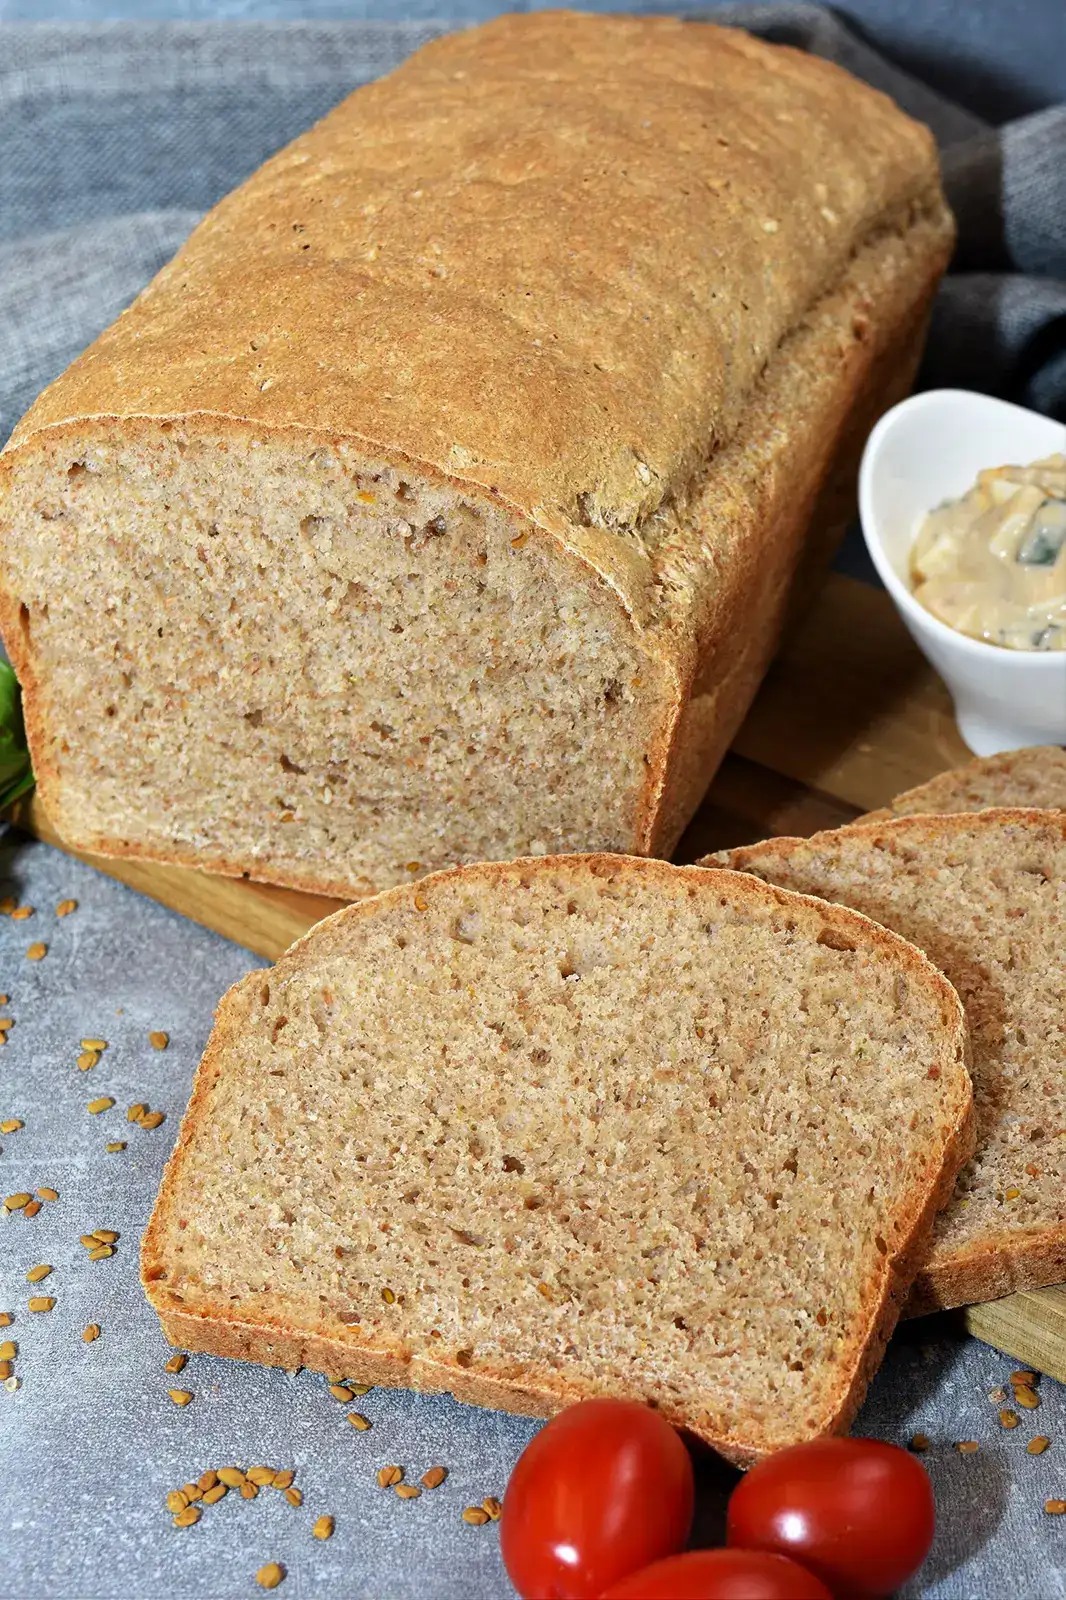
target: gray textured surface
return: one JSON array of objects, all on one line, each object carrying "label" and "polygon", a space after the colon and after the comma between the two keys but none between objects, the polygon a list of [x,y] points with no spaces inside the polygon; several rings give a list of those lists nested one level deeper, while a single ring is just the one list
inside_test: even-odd
[{"label": "gray textured surface", "polygon": [[[354,1404],[374,1422],[367,1434],[354,1431],[322,1381],[195,1355],[177,1379],[162,1370],[169,1352],[137,1282],[137,1247],[220,993],[257,961],[247,953],[49,848],[11,835],[0,841],[0,891],[37,908],[26,922],[0,918],[0,986],[15,1024],[0,1054],[0,1118],[19,1116],[24,1129],[0,1139],[0,1192],[53,1186],[61,1196],[32,1219],[0,1214],[0,1308],[16,1315],[0,1336],[18,1339],[18,1392],[0,1392],[0,1566],[3,1594],[33,1600],[223,1600],[257,1593],[253,1573],[269,1559],[286,1563],[285,1600],[325,1587],[350,1600],[503,1600],[510,1592],[499,1558],[497,1529],[462,1524],[461,1508],[503,1490],[511,1465],[537,1424],[434,1398],[378,1389]],[[855,1430],[902,1442],[919,1429],[933,1441],[927,1460],[940,1501],[939,1535],[922,1583],[909,1591],[939,1600],[1061,1600],[1066,1594],[1066,1520],[1046,1517],[1043,1501],[1066,1493],[1066,1389],[1045,1378],[1039,1407],[1007,1434],[987,1393],[1017,1365],[939,1321],[911,1325],[898,1334]],[[247,1504],[231,1493],[190,1530],[175,1530],[163,1503],[167,1491],[207,1469],[233,1463],[295,1467],[306,1501],[294,1510],[273,1490]],[[374,1470],[394,1461],[414,1478],[436,1461],[449,1467],[446,1485],[410,1504],[375,1486]],[[709,1463],[702,1469],[705,1535],[713,1537],[728,1478]],[[56,1268],[41,1290],[56,1296],[51,1314],[28,1314],[26,1269],[43,1260]],[[90,1263],[77,1238],[101,1225],[122,1233],[114,1258]],[[140,1099],[168,1113],[154,1133],[127,1125],[124,1108]],[[100,1065],[85,1074],[74,1066],[82,1036],[109,1040]],[[311,1523],[324,1510],[336,1516],[336,1533],[326,1545],[311,1538]],[[1024,1443],[1039,1432],[1055,1441],[1040,1458],[1027,1455]],[[166,1396],[171,1385],[192,1390],[194,1402],[179,1411]],[[88,1100],[106,1093],[117,1102],[108,1113],[88,1115]],[[147,1044],[152,1028],[170,1032],[171,1046],[160,1054]],[[25,960],[25,948],[38,938],[50,947],[43,962]],[[58,920],[53,908],[67,896],[78,899],[77,912]],[[101,1325],[101,1338],[86,1347],[80,1333],[91,1320]],[[952,1445],[973,1438],[978,1454],[961,1456]],[[125,1138],[126,1152],[106,1155],[106,1142]]]}]

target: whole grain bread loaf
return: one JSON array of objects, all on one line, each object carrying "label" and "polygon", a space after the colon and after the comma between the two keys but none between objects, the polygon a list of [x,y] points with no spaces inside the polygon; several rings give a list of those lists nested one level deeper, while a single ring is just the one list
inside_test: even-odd
[{"label": "whole grain bread loaf", "polygon": [[1066,1279],[1066,813],[1004,809],[946,816],[915,816],[821,833],[808,840],[776,839],[707,859],[780,885],[854,907],[916,943],[948,976],[964,1002],[970,1031],[977,1117],[977,1151],[935,1227],[932,1249],[915,1283],[910,1313],[988,1300]]},{"label": "whole grain bread loaf", "polygon": [[508,17],[430,44],[388,78],[359,90],[220,204],[137,301],[33,406],[0,459],[0,627],[24,687],[30,740],[44,806],[69,842],[95,852],[148,856],[352,897],[458,861],[591,847],[668,855],[748,704],[772,650],[810,525],[832,538],[849,510],[856,457],[877,413],[907,390],[952,233],[931,136],[882,96],[827,62],[711,25],[552,12]]},{"label": "whole grain bread loaf", "polygon": [[887,806],[857,819],[860,823],[885,820],[895,816],[919,814],[969,812],[991,808],[1056,809],[1066,811],[1066,750],[1059,746],[1035,746],[975,759],[962,767],[942,773],[930,781],[902,793]]},{"label": "whole grain bread loaf", "polygon": [[269,970],[252,973],[224,997],[143,1245],[143,1281],[168,1338],[183,1348],[332,1372],[366,1382],[445,1390],[474,1402],[543,1416],[594,1393],[640,1397],[742,1464],[776,1447],[847,1425],[879,1360],[940,1206],[973,1142],[962,1008],[949,984],[915,948],[859,916],[731,874],[612,856],[576,856],[456,869],[349,907],[318,925]]}]

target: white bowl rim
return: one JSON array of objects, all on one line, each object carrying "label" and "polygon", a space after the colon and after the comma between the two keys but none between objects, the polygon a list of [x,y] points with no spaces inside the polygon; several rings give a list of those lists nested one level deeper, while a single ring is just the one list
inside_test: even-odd
[{"label": "white bowl rim", "polygon": [[[910,396],[895,405],[880,418],[868,437],[860,464],[858,493],[860,520],[865,544],[880,578],[901,612],[943,644],[976,661],[995,662],[1008,671],[1049,671],[1063,660],[1063,651],[1015,650],[974,638],[951,627],[921,605],[889,560],[876,529],[871,482],[874,462],[880,450],[883,438],[895,424],[900,413],[940,406],[948,399],[963,398],[968,402],[976,400],[992,408],[1022,413],[1043,423],[1061,427],[1056,421],[1028,408],[975,391],[953,388],[940,388]],[[1007,662],[1020,664],[1006,667]]]}]

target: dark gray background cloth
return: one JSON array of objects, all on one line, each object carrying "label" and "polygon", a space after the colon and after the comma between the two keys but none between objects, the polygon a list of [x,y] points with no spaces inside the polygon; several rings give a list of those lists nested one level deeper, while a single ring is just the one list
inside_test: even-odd
[{"label": "dark gray background cloth", "polygon": [[[501,1489],[535,1424],[433,1398],[376,1390],[357,1403],[375,1426],[357,1435],[321,1381],[195,1356],[178,1380],[165,1375],[166,1345],[137,1285],[136,1250],[219,995],[254,958],[47,847],[0,838],[0,889],[37,908],[27,922],[0,918],[0,1013],[16,1020],[0,1056],[0,1117],[21,1117],[24,1128],[0,1139],[0,1193],[53,1184],[62,1197],[31,1220],[0,1212],[0,1310],[14,1310],[20,1389],[0,1395],[0,1592],[32,1600],[224,1599],[255,1594],[254,1571],[272,1558],[286,1563],[285,1600],[325,1588],[357,1600],[501,1600],[510,1592],[499,1559],[497,1530],[462,1524],[461,1508]],[[0,435],[48,380],[129,301],[217,197],[347,92],[449,24],[413,0],[398,20],[335,21],[342,3],[300,7],[288,0],[130,0],[145,17],[318,13],[318,22],[80,24],[81,19],[122,13],[102,0],[0,0],[0,130]],[[891,63],[818,9],[797,5],[715,10],[834,57],[887,89],[937,128],[963,233],[958,266],[939,306],[928,377],[998,390],[1063,414],[1063,118],[1055,106],[1064,72],[1060,5],[1029,8],[1042,48],[1017,53],[1026,7],[912,0],[910,35],[897,34]],[[941,1509],[937,1545],[916,1594],[939,1600],[1066,1600],[1065,1523],[1043,1514],[1044,1499],[1066,1493],[1066,1392],[1044,1379],[1041,1406],[1010,1433],[1000,1428],[994,1395],[1016,1363],[963,1336],[950,1318],[902,1329],[860,1417],[857,1430],[901,1442],[923,1430]],[[296,1467],[307,1500],[295,1511],[270,1492],[248,1504],[231,1495],[188,1531],[172,1529],[164,1493],[205,1469],[234,1461]],[[401,1462],[413,1479],[437,1460],[451,1471],[445,1487],[406,1505],[374,1485],[376,1467]],[[987,23],[986,54],[959,46],[958,105],[942,96],[952,78],[938,45]],[[37,1261],[52,1262],[53,1313],[28,1315],[25,1271]],[[88,1263],[77,1235],[99,1225],[122,1232],[114,1259]],[[125,1106],[138,1099],[167,1111],[164,1126],[149,1134],[126,1123]],[[76,1071],[80,1038],[110,1041],[98,1067]],[[318,1545],[309,1526],[325,1510],[337,1517],[334,1539]],[[707,1469],[707,1534],[723,1501],[714,1474]],[[888,17],[901,0],[871,0],[855,12]],[[181,1412],[165,1396],[175,1381],[196,1395]],[[1038,1432],[1054,1439],[1044,1456],[1027,1455],[1025,1441]],[[95,1095],[115,1096],[116,1107],[96,1118],[85,1107]],[[165,1054],[146,1044],[153,1027],[172,1033]],[[57,920],[54,906],[69,895],[80,901],[73,916]],[[63,7],[69,22],[21,26]],[[32,939],[49,944],[42,963],[25,960]],[[79,1335],[91,1320],[104,1330],[90,1346]],[[473,0],[456,18],[494,9]],[[954,1450],[968,1438],[980,1442],[976,1455]],[[930,88],[899,68],[921,68]]]}]

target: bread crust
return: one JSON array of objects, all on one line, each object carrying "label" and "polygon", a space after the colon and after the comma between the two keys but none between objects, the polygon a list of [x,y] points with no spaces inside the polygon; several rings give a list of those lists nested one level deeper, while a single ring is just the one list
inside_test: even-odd
[{"label": "bread crust", "polygon": [[[786,909],[790,918],[890,954],[907,974],[935,994],[944,1019],[945,1057],[953,1060],[951,1119],[938,1161],[922,1191],[909,1196],[896,1248],[884,1256],[878,1276],[840,1360],[841,1377],[829,1411],[811,1435],[846,1431],[879,1364],[919,1262],[927,1248],[935,1214],[951,1194],[958,1169],[971,1155],[974,1141],[973,1101],[968,1069],[968,1040],[960,1001],[950,984],[916,947],[857,912],[767,884],[746,874],[607,855],[538,858],[452,869],[338,910],[293,944],[278,965],[325,954],[355,920],[433,892],[435,886],[460,876],[466,885],[495,884],[517,874],[570,869],[603,873],[634,872]],[[458,1400],[544,1418],[599,1391],[549,1369],[517,1364],[507,1371],[483,1360],[465,1367],[450,1350],[437,1360],[409,1350],[397,1338],[330,1338],[313,1328],[267,1318],[252,1322],[219,1299],[193,1312],[176,1303],[165,1287],[169,1209],[177,1202],[182,1168],[209,1104],[225,1055],[241,1032],[242,998],[247,986],[263,976],[258,972],[230,989],[222,1001],[141,1247],[141,1283],[169,1341],[184,1348],[266,1364],[341,1373],[354,1381],[452,1393]],[[738,1465],[747,1468],[780,1443],[761,1440],[738,1419],[735,1432],[709,1435],[692,1417],[663,1408],[663,1414]]]},{"label": "bread crust", "polygon": [[[0,537],[6,478],[39,472],[89,420],[133,438],[169,420],[316,443],[342,439],[448,486],[501,503],[583,574],[592,604],[609,607],[632,654],[657,663],[664,688],[644,754],[647,776],[626,850],[669,854],[741,720],[774,650],[812,521],[840,533],[861,443],[879,413],[907,392],[920,351],[929,304],[954,240],[929,134],[880,95],[823,61],[702,23],[547,14],[507,18],[432,45],[381,83],[361,90],[223,202],[128,312],[37,401],[0,457]],[[27,727],[44,805],[62,834],[88,853],[139,856],[341,896],[365,891],[340,864],[237,860],[155,841],[87,834],[52,758],[45,693],[19,622],[19,597],[0,575],[0,629],[26,691]],[[455,178],[461,159],[508,162],[508,137],[531,164],[515,226],[482,203],[477,184]],[[602,88],[613,105],[628,99],[647,107],[657,140],[638,149],[612,109],[588,104]],[[591,173],[556,136],[560,127],[584,128],[592,115],[605,166]],[[615,290],[627,261],[656,286],[646,308],[648,334]],[[389,207],[387,195],[406,194],[416,165],[421,198],[456,218],[454,238],[412,200]],[[336,201],[329,230],[299,221],[313,248],[277,220]],[[407,267],[440,247],[447,277],[414,287]],[[398,402],[385,378],[401,358],[414,374]],[[436,99],[448,104],[448,137],[425,127]],[[632,208],[614,172],[632,170],[644,188]],[[582,238],[582,252],[552,251],[560,226]],[[715,200],[677,206],[678,182]],[[805,117],[805,139],[781,139],[780,127]],[[378,125],[402,130],[382,154]],[[530,289],[513,300],[515,272]],[[364,155],[369,140],[385,176]],[[452,105],[459,72],[468,86]]]},{"label": "bread crust", "polygon": [[[980,791],[985,780],[1012,776],[1018,766],[1030,773],[1039,765],[1047,789],[1040,797],[1040,809],[1062,809],[1057,803],[1060,794],[1066,804],[1066,753],[1061,746],[1037,746],[975,759],[961,767],[947,771],[896,796],[888,806],[866,813],[855,819],[855,824],[881,822],[905,815],[968,812],[994,808],[992,803],[984,804]],[[1028,810],[1020,795],[1009,803]],[[1034,786],[1023,782],[1018,785],[1019,790]]]}]

